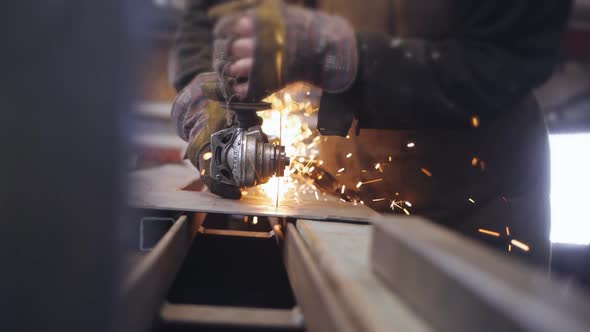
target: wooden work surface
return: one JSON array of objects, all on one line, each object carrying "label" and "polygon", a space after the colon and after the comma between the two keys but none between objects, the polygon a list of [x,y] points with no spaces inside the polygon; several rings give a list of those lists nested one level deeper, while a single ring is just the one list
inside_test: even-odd
[{"label": "wooden work surface", "polygon": [[345,307],[347,315],[351,315],[363,330],[372,331],[431,331],[432,329],[421,319],[384,284],[373,274],[370,264],[370,248],[372,225],[359,225],[334,222],[321,222],[306,220],[297,220],[297,230],[305,242],[323,277],[331,289],[327,290],[335,294],[339,303]]},{"label": "wooden work surface", "polygon": [[338,198],[328,195],[316,195],[312,193],[299,193],[296,199],[282,199],[277,208],[275,201],[254,191],[238,200],[225,199],[208,192],[188,191],[182,189],[198,179],[198,174],[192,166],[185,164],[170,164],[149,169],[132,172],[129,176],[131,192],[128,198],[128,203],[131,207],[140,208],[189,212],[200,212],[265,216],[288,217],[322,220],[343,220],[355,222],[368,222],[372,219],[380,217],[378,213],[363,205],[340,201]]}]

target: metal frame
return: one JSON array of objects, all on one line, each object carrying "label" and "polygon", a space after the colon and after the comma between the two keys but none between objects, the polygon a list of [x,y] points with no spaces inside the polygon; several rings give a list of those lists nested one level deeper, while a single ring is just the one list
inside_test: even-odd
[{"label": "metal frame", "polygon": [[441,331],[587,331],[590,324],[590,304],[586,293],[572,285],[567,285],[547,279],[546,274],[514,261],[477,243],[420,218],[385,218],[373,224],[372,259],[372,268],[385,282],[423,317]]}]

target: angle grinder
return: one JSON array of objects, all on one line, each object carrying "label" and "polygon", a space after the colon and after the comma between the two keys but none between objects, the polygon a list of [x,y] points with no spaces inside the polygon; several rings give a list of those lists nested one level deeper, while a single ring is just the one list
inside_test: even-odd
[{"label": "angle grinder", "polygon": [[232,102],[227,104],[229,110],[235,112],[237,120],[237,126],[221,130],[211,135],[211,148],[212,156],[210,166],[210,175],[218,181],[238,187],[250,187],[266,183],[272,176],[283,177],[286,168],[290,163],[290,158],[286,155],[284,146],[271,143],[261,127],[262,119],[255,112],[271,109],[271,104],[264,102],[251,103],[247,102]]}]

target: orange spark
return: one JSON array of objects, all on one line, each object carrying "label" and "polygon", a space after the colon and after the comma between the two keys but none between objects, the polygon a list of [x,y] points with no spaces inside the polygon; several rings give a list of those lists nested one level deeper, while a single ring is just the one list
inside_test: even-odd
[{"label": "orange spark", "polygon": [[256,216],[254,216],[252,222],[253,225],[256,225],[258,222],[258,217]]},{"label": "orange spark", "polygon": [[403,203],[409,207],[412,207],[412,204],[410,202],[406,201]]},{"label": "orange spark", "polygon": [[514,239],[512,239],[510,243],[516,246],[522,250],[528,252],[530,249],[530,247],[524,243]]},{"label": "orange spark", "polygon": [[368,180],[370,181],[361,182],[364,184],[368,184],[378,182],[383,181],[383,178],[377,178],[379,179]]},{"label": "orange spark", "polygon": [[421,168],[421,171],[426,175],[429,177],[433,176],[432,175],[432,173],[428,170],[424,168]]},{"label": "orange spark", "polygon": [[338,173],[342,173],[345,169],[346,168],[342,168],[338,170]]},{"label": "orange spark", "polygon": [[363,182],[358,182],[356,185],[356,187],[357,189],[361,187],[363,184]]},{"label": "orange spark", "polygon": [[509,237],[510,234],[510,231],[508,226],[506,226],[506,233]]},{"label": "orange spark", "polygon": [[372,199],[373,202],[376,202],[385,200],[387,198],[375,198],[377,199]]},{"label": "orange spark", "polygon": [[381,165],[379,164],[381,163],[376,163],[378,164],[375,164],[374,168],[377,169],[379,169]]},{"label": "orange spark", "polygon": [[210,152],[205,152],[202,157],[205,161],[210,159],[212,157],[212,153]]},{"label": "orange spark", "polygon": [[500,235],[500,233],[484,229],[481,228],[477,230],[481,233],[482,233],[496,237],[499,237]]},{"label": "orange spark", "polygon": [[478,162],[478,158],[477,157],[473,157],[472,161],[471,162],[472,166],[476,167],[474,166],[476,166]]},{"label": "orange spark", "polygon": [[341,194],[344,194],[345,190],[345,185],[342,185],[341,192]]},{"label": "orange spark", "polygon": [[474,128],[478,128],[480,124],[480,121],[478,117],[476,116],[472,116],[471,121],[471,123]]},{"label": "orange spark", "polygon": [[350,158],[352,155],[352,153],[348,153],[346,156],[346,158]]},{"label": "orange spark", "polygon": [[404,213],[409,216],[410,214],[410,212],[405,208],[403,208]]}]

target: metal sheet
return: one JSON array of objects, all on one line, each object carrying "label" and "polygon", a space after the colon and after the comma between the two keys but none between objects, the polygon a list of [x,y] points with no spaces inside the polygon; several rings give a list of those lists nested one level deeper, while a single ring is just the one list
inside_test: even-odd
[{"label": "metal sheet", "polygon": [[512,260],[461,236],[419,218],[390,218],[374,222],[371,259],[373,270],[398,294],[405,300],[425,319],[431,322],[438,331],[586,331],[590,325],[590,297],[581,290],[572,285],[559,283],[548,279],[546,274]]},{"label": "metal sheet", "polygon": [[317,197],[311,193],[298,195],[297,199],[288,199],[282,200],[277,207],[273,199],[259,194],[250,194],[239,200],[224,199],[208,192],[200,192],[181,190],[199,177],[197,173],[192,166],[183,164],[161,166],[151,169],[132,172],[129,177],[132,191],[128,199],[129,206],[140,208],[189,212],[200,212],[265,216],[288,217],[321,220],[343,220],[357,222],[367,222],[380,215],[364,205],[341,201],[337,198],[329,195],[321,195]]}]

